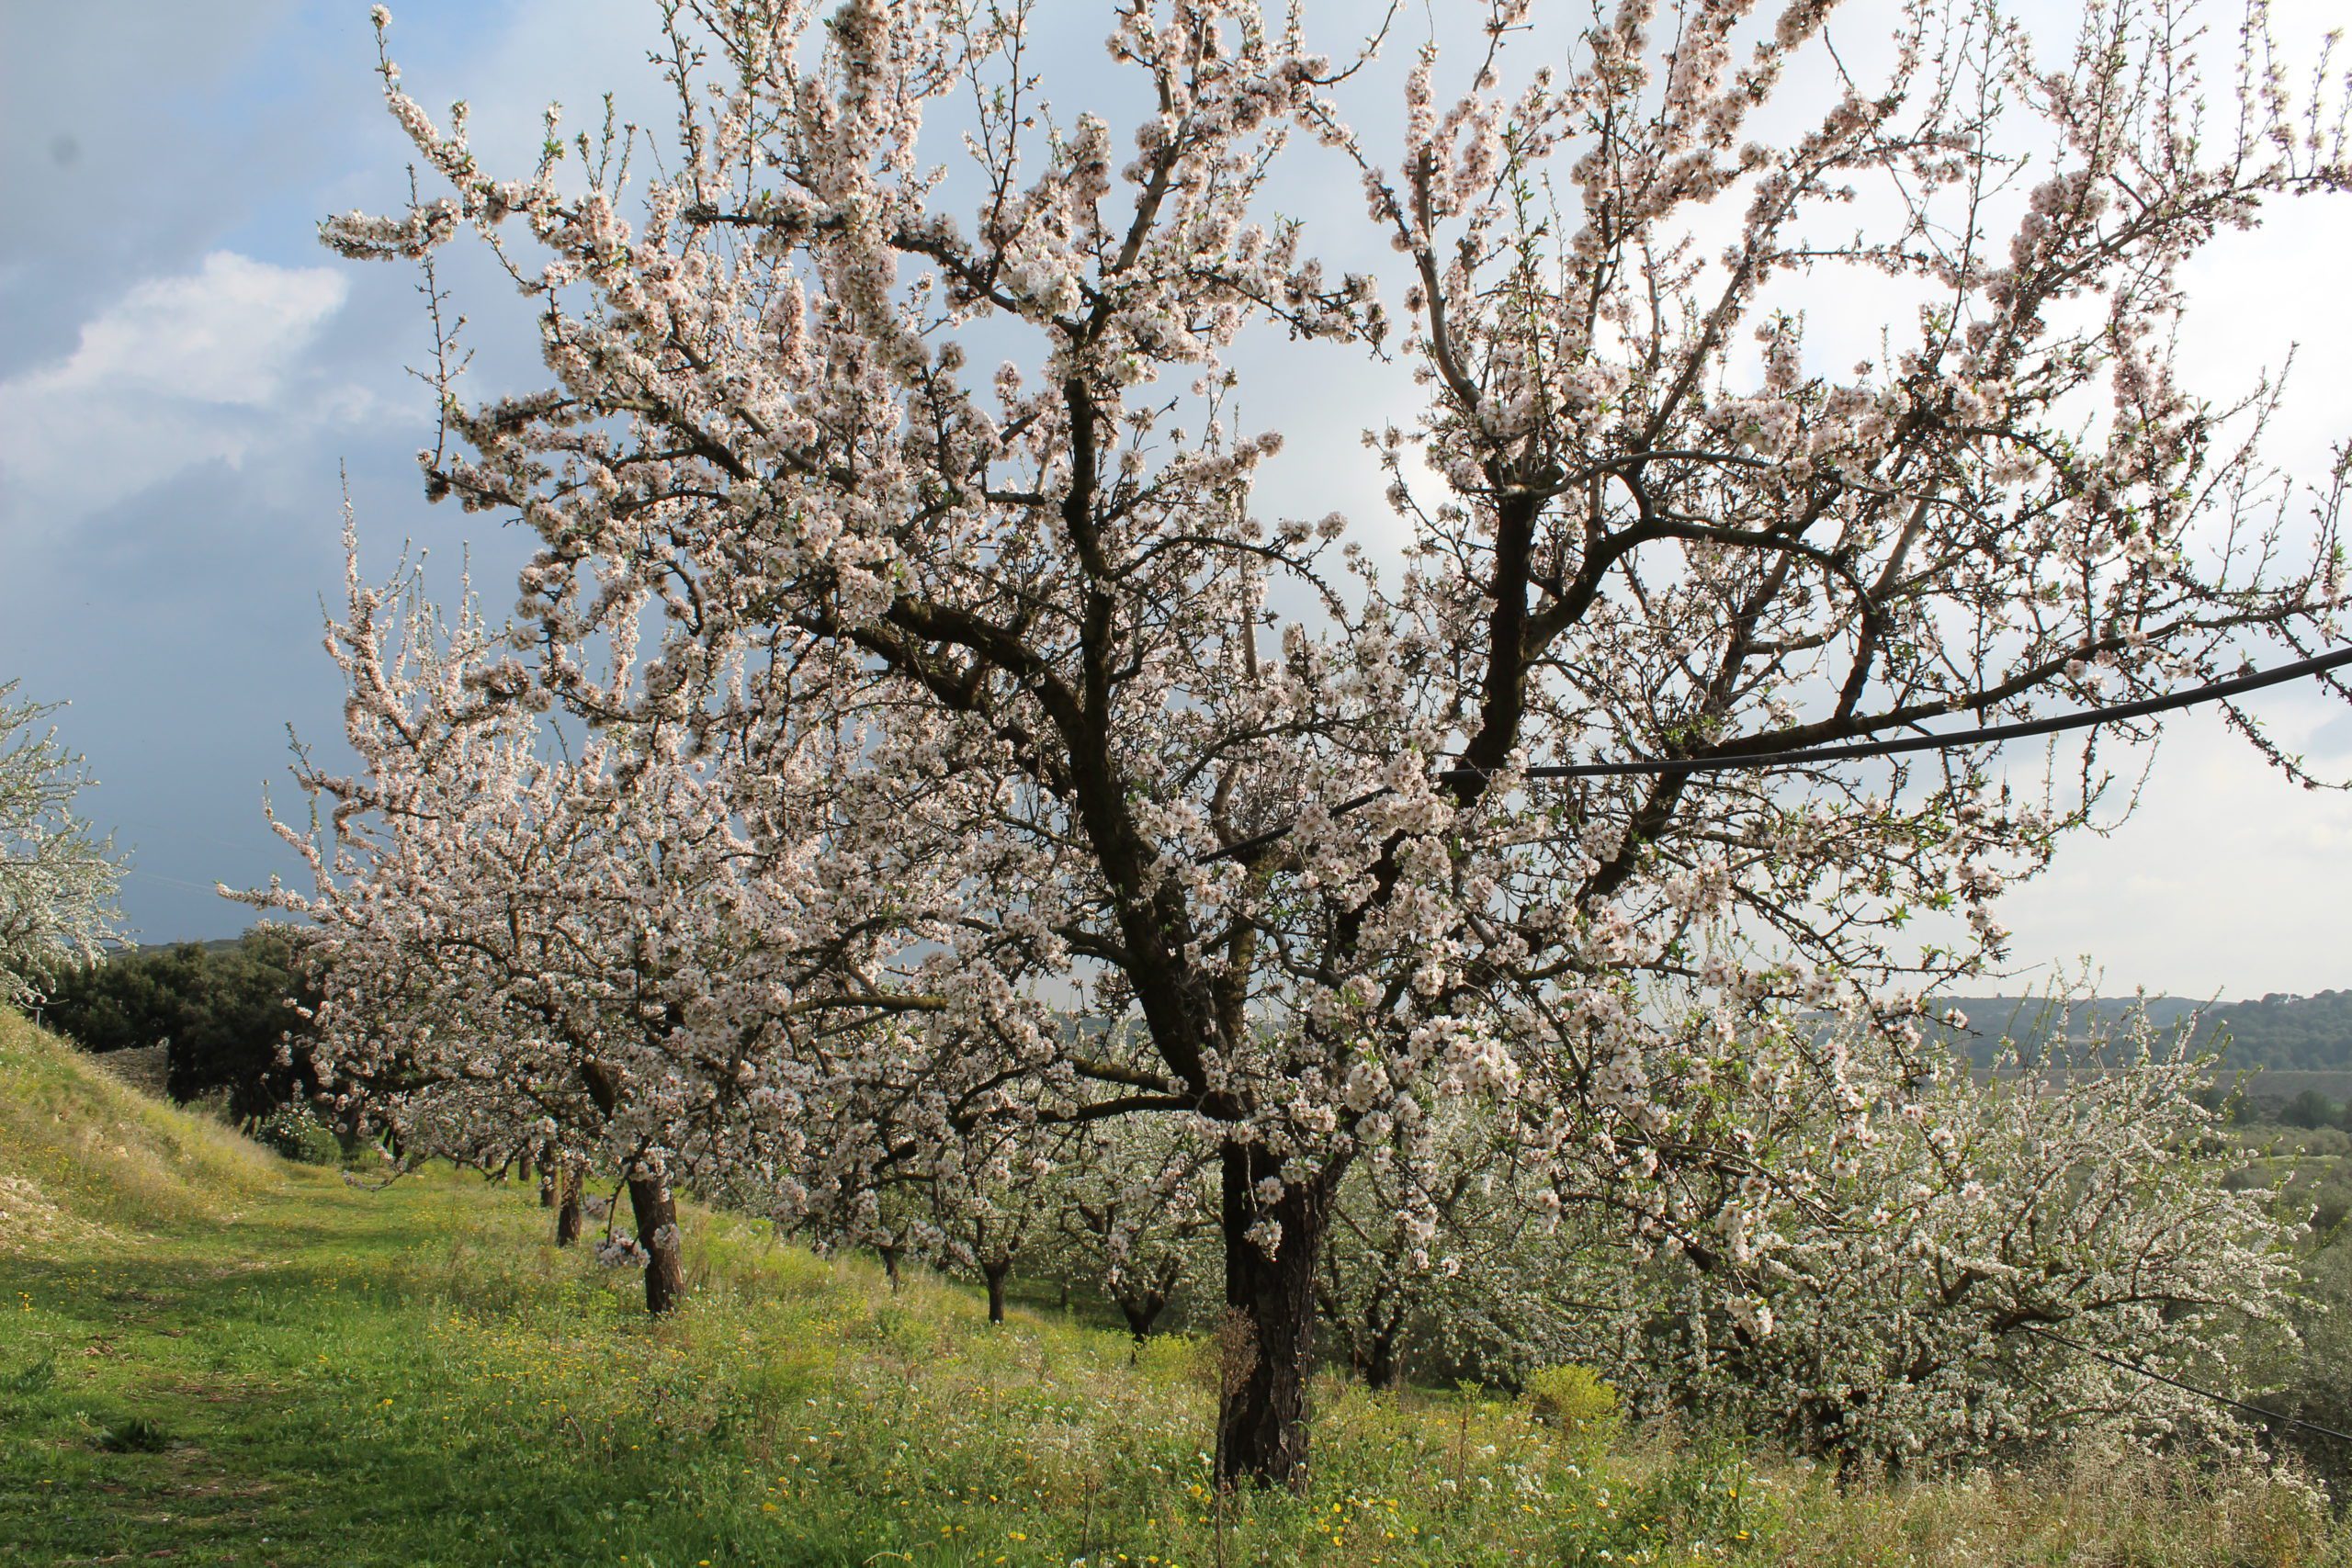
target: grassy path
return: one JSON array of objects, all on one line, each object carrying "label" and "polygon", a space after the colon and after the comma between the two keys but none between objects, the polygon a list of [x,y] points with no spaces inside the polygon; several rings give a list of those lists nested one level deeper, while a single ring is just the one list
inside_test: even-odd
[{"label": "grassy path", "polygon": [[[655,1568],[725,1563],[1203,1563],[1216,1551],[1204,1493],[1180,1473],[1197,1456],[1188,1359],[1180,1341],[1138,1372],[1113,1336],[1035,1321],[989,1330],[966,1292],[929,1283],[893,1299],[867,1269],[763,1244],[747,1225],[702,1224],[697,1300],[673,1321],[650,1325],[637,1309],[634,1282],[547,1246],[540,1214],[520,1193],[444,1174],[368,1192],[320,1170],[280,1166],[217,1220],[72,1256],[0,1258],[8,1308],[0,1329],[0,1536],[33,1543],[31,1561],[386,1564],[628,1562]],[[1237,1562],[1530,1561],[1532,1529],[1498,1536],[1486,1506],[1448,1507],[1396,1483],[1426,1464],[1490,1494],[1503,1481],[1546,1506],[1549,1450],[1524,1422],[1510,1452],[1493,1443],[1499,1405],[1454,1430],[1381,1416],[1330,1434],[1363,1483],[1323,1502],[1250,1501],[1236,1508],[1227,1539]],[[1537,1510],[1524,1499],[1509,1511],[1532,1527]]]},{"label": "grassy path", "polygon": [[[498,1519],[579,1507],[551,1467],[509,1447],[514,1432],[469,1432],[452,1410],[403,1411],[437,1357],[416,1312],[431,1270],[452,1257],[450,1239],[491,1220],[479,1196],[439,1184],[413,1184],[397,1196],[352,1191],[331,1173],[287,1167],[274,1189],[251,1193],[232,1221],[68,1260],[22,1257],[1,1259],[0,1408],[8,1439],[0,1453],[0,1516],[39,1560],[349,1563],[500,1561]],[[588,1548],[574,1530],[560,1532],[569,1549]]]}]

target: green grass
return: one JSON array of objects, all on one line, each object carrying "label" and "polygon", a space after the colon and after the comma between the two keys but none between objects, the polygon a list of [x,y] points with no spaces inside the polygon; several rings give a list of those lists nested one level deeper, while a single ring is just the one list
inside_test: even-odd
[{"label": "green grass", "polygon": [[1205,1486],[1209,1402],[1189,1344],[1157,1342],[1134,1365],[1121,1337],[1042,1312],[991,1328],[975,1293],[927,1279],[893,1296],[876,1269],[776,1244],[748,1222],[692,1217],[693,1303],[668,1322],[646,1321],[634,1280],[550,1246],[530,1195],[442,1172],[368,1191],[327,1170],[279,1163],[213,1125],[141,1099],[30,1028],[0,1014],[0,1231],[18,1237],[0,1253],[0,1562],[339,1564],[1216,1564],[1269,1563],[2322,1563],[2352,1558],[2309,1494],[2259,1472],[2089,1458],[2064,1472],[1840,1494],[1821,1472],[1648,1432],[1601,1454],[1504,1403],[1425,1394],[1396,1402],[1324,1383],[1310,1495],[1237,1497],[1220,1513]]}]

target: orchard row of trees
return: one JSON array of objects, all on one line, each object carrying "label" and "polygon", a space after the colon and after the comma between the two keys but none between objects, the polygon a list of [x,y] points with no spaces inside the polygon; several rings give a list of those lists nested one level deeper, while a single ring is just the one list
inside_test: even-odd
[{"label": "orchard row of trees", "polygon": [[[531,701],[484,700],[513,668],[470,606],[444,620],[408,574],[377,588],[355,570],[334,644],[352,686],[349,739],[368,764],[358,775],[300,770],[339,826],[335,851],[281,825],[311,862],[312,886],[251,897],[312,920],[316,996],[304,1059],[327,1077],[341,1118],[386,1134],[406,1158],[447,1157],[489,1171],[539,1168],[560,1242],[577,1237],[591,1173],[618,1173],[635,1224],[599,1252],[643,1269],[649,1309],[671,1310],[683,1290],[678,1190],[772,1215],[820,1246],[859,1245],[977,1277],[1000,1321],[1012,1276],[1098,1282],[1139,1340],[1221,1275],[1225,1219],[1216,1152],[1180,1119],[1034,1114],[1021,1134],[956,1127],[954,1062],[922,1031],[872,1022],[796,1040],[777,1023],[814,998],[807,958],[775,946],[777,909],[834,897],[871,908],[871,888],[840,886],[819,848],[775,860],[718,802],[771,776],[730,756],[648,764],[597,737],[564,741]],[[2228,1179],[2244,1162],[2197,1091],[2207,1063],[2147,1026],[2068,1047],[2124,1070],[1972,1084],[1963,1058],[1888,1046],[1869,1012],[1853,1010],[1831,1035],[1725,1042],[1703,1091],[1723,1121],[1746,1130],[1756,1161],[1680,1173],[1691,1224],[1672,1238],[1626,1224],[1605,1186],[1578,1192],[1525,1153],[1534,1103],[1505,1075],[1448,1082],[1365,1142],[1337,1188],[1308,1305],[1342,1359],[1375,1387],[1396,1387],[1408,1364],[1508,1382],[1566,1360],[1607,1367],[1640,1410],[1701,1412],[1846,1459],[1900,1462],[2014,1450],[2120,1411],[2142,1431],[2204,1431],[2212,1415],[2193,1397],[2034,1336],[2055,1326],[2152,1365],[2222,1377],[2284,1344],[2294,1267],[2268,1192]],[[1112,1063],[1142,1048],[1139,1028],[1036,1014],[1043,1048]],[[928,1115],[957,1134],[926,1147],[911,1141]]]},{"label": "orchard row of trees", "polygon": [[[2001,956],[1996,898],[2091,818],[2116,724],[2019,795],[1966,756],[1694,773],[1673,767],[2155,694],[2343,637],[2342,472],[2301,496],[2257,457],[2275,388],[2219,402],[2175,376],[2184,266],[2271,201],[2352,186],[2341,94],[2284,81],[2257,13],[2214,55],[2190,0],[2093,5],[2055,49],[1985,3],[1867,7],[1875,73],[1826,39],[1835,0],[1629,0],[1582,17],[1511,0],[1376,16],[1329,42],[1251,0],[1125,0],[1105,6],[1113,72],[1049,80],[1042,8],[980,0],[690,3],[659,10],[674,130],[612,126],[501,172],[381,68],[429,191],[399,212],[330,219],[322,237],[346,255],[427,259],[471,230],[536,319],[544,387],[469,398],[462,344],[437,342],[444,431],[423,458],[428,494],[521,522],[538,540],[512,626],[354,581],[335,634],[356,771],[302,761],[321,826],[287,826],[311,874],[261,901],[316,919],[330,948],[319,1051],[336,1089],[420,1147],[483,1160],[536,1149],[625,1171],[654,1307],[675,1299],[677,1186],[740,1195],[808,1235],[992,1265],[1043,1183],[1131,1279],[1151,1278],[1149,1227],[1196,1213],[1246,1363],[1218,1416],[1225,1478],[1299,1479],[1319,1302],[1361,1247],[1365,1301],[1454,1279],[1534,1280],[1490,1314],[1520,1339],[1601,1258],[1596,1321],[1640,1323],[1667,1397],[1770,1386],[1789,1427],[1889,1452],[1959,1448],[2159,1398],[2016,1337],[2039,1323],[2174,1363],[2271,1312],[2259,1217],[2199,1182],[2200,1115],[2154,1066],[2111,1087],[1978,1098],[1926,1066],[1916,996]],[[1364,453],[1390,515],[1270,516],[1258,500],[1282,439],[1244,419],[1241,366],[1287,341],[1363,365]],[[1813,341],[1803,303],[1863,281],[1894,305],[1867,344]],[[1528,770],[1595,758],[1655,760],[1662,772],[1547,784]],[[1300,197],[1339,176],[1363,191],[1355,223]],[[1531,1272],[1474,1269],[1474,1238],[1534,1259]]]}]

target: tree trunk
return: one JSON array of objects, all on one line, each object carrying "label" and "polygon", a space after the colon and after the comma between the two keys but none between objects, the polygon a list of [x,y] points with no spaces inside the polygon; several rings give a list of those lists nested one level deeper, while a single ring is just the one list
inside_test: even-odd
[{"label": "tree trunk", "polygon": [[1393,1320],[1387,1325],[1374,1328],[1369,1337],[1369,1352],[1364,1364],[1363,1374],[1367,1387],[1377,1392],[1392,1392],[1401,1383],[1401,1360],[1398,1355],[1399,1324]]},{"label": "tree trunk", "polygon": [[557,1205],[560,1181],[558,1163],[555,1152],[551,1146],[542,1150],[537,1161],[540,1203],[543,1208],[551,1208]]},{"label": "tree trunk", "polygon": [[572,1246],[578,1239],[582,1230],[582,1193],[585,1173],[583,1166],[575,1161],[565,1164],[560,1178],[560,1197],[557,1213],[556,1237],[559,1247]]},{"label": "tree trunk", "polygon": [[[1223,1391],[1220,1415],[1219,1480],[1227,1485],[1242,1480],[1304,1490],[1307,1477],[1307,1397],[1316,1318],[1314,1270],[1328,1227],[1330,1170],[1304,1185],[1288,1186],[1279,1202],[1264,1208],[1252,1196],[1258,1181],[1281,1174],[1278,1164],[1255,1145],[1227,1147],[1222,1156],[1222,1227],[1225,1239],[1227,1306],[1250,1337],[1245,1371],[1237,1366]],[[1274,1257],[1269,1259],[1246,1233],[1261,1218],[1277,1221],[1283,1229]]]},{"label": "tree trunk", "polygon": [[893,1246],[886,1246],[876,1248],[884,1267],[890,1292],[894,1294],[898,1293],[900,1286],[899,1265],[900,1248]]},{"label": "tree trunk", "polygon": [[1010,1266],[1009,1260],[983,1264],[982,1269],[987,1287],[989,1320],[991,1324],[1001,1325],[1004,1322],[1005,1303],[1004,1287]]},{"label": "tree trunk", "polygon": [[1155,1292],[1132,1292],[1123,1291],[1115,1293],[1115,1299],[1125,1319],[1134,1341],[1139,1346],[1148,1338],[1154,1323],[1166,1304],[1163,1297]]},{"label": "tree trunk", "polygon": [[628,1186],[639,1242],[650,1257],[644,1272],[648,1313],[658,1315],[674,1309],[684,1293],[684,1280],[675,1201],[665,1179],[659,1177],[630,1178]]},{"label": "tree trunk", "polygon": [[1368,1388],[1379,1392],[1393,1391],[1401,1384],[1401,1353],[1404,1325],[1407,1314],[1407,1292],[1400,1279],[1389,1272],[1374,1286],[1362,1314],[1360,1324],[1351,1326],[1351,1336],[1356,1364]]},{"label": "tree trunk", "polygon": [[[657,1315],[673,1309],[684,1292],[684,1280],[674,1199],[664,1177],[654,1175],[630,1178],[628,1184],[639,1242],[650,1257],[646,1269],[646,1299],[649,1312]],[[593,1059],[583,1059],[579,1066],[582,1081],[601,1113],[610,1119],[621,1103],[621,1085],[610,1069]]]}]

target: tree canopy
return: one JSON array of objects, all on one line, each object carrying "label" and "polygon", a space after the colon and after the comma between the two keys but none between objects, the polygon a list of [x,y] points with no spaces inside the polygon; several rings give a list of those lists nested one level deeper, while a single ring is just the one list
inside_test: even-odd
[{"label": "tree canopy", "polygon": [[23,1006],[41,998],[48,976],[62,965],[93,958],[119,921],[115,897],[121,873],[110,842],[72,810],[75,796],[92,783],[83,758],[66,750],[47,720],[60,706],[20,699],[16,681],[0,682],[0,1006]]},{"label": "tree canopy", "polygon": [[[438,342],[445,431],[423,459],[427,491],[531,529],[512,656],[483,655],[469,699],[561,711],[605,738],[620,777],[652,770],[722,798],[744,897],[697,930],[737,955],[724,985],[681,963],[692,988],[628,1041],[650,1169],[697,1136],[694,1105],[757,1106],[740,1145],[784,1218],[844,1238],[940,1202],[983,1206],[1089,1126],[1147,1118],[1216,1168],[1226,1303],[1251,1350],[1219,1418],[1226,1476],[1301,1477],[1317,1268],[1350,1169],[1425,1153],[1454,1100],[1492,1099],[1491,1136],[1549,1208],[1606,1216],[1632,1249],[1753,1263],[1792,1242],[1780,1222],[1900,1115],[1805,1019],[1827,1008],[1897,1058],[1918,1047],[1917,987],[1975,973],[2004,951],[1996,900],[2087,818],[2123,725],[2091,731],[2026,792],[1958,755],[1530,785],[1529,767],[1595,758],[1725,759],[2154,694],[2342,637],[2341,468],[2303,495],[2258,457],[2273,387],[2222,400],[2180,384],[2173,356],[2188,261],[2276,199],[2352,186],[2340,96],[2298,97],[2277,73],[2258,18],[2216,51],[2188,0],[2087,7],[2075,40],[2052,51],[1993,5],[1922,1],[1859,17],[1893,46],[1867,81],[1825,39],[1834,3],[1637,0],[1569,17],[1516,0],[1455,6],[1416,44],[1402,6],[1328,41],[1252,0],[1125,0],[1109,7],[1111,74],[1057,83],[1036,62],[1043,8],[976,0],[664,6],[655,49],[677,96],[671,132],[614,125],[499,172],[382,64],[386,97],[434,186],[402,211],[329,219],[322,236],[349,256],[428,258],[469,228],[498,255],[539,328],[545,386],[468,398],[457,343]],[[1254,498],[1283,441],[1242,403],[1241,347],[1288,340],[1351,355],[1401,399],[1360,415],[1389,517],[1269,515]],[[380,812],[405,809],[410,764],[468,728],[375,672],[364,639],[346,655]],[[1802,299],[1865,285],[1894,302],[1862,354],[1820,346]],[[1297,217],[1290,181],[1359,186],[1359,220]],[[1079,1038],[1057,1024],[1070,998],[1135,1027]],[[1433,1234],[1441,1204],[1406,1181],[1398,1224]],[[1770,1135],[1804,1105],[1836,1108],[1802,1145]],[[665,882],[645,877],[643,930],[667,929]],[[582,1066],[622,1051],[610,1033],[578,1045]],[[322,848],[322,897],[348,882]]]}]

